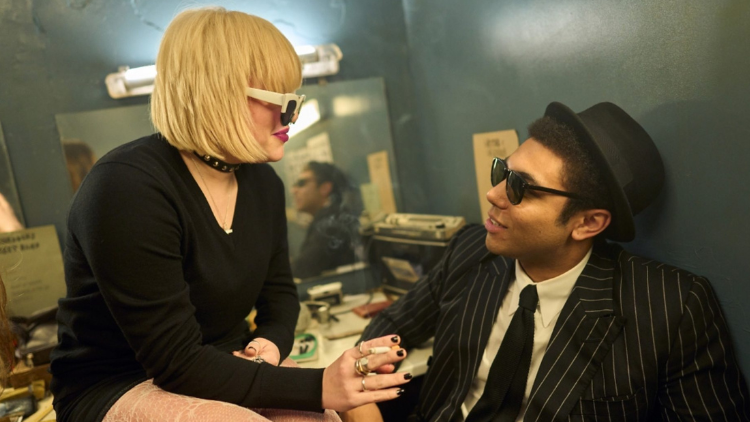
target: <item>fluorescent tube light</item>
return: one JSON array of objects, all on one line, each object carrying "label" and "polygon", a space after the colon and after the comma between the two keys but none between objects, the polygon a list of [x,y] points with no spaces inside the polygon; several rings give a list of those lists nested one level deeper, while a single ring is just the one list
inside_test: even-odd
[{"label": "fluorescent tube light", "polygon": [[[147,95],[153,93],[153,82],[156,75],[156,69],[154,65],[130,69],[126,66],[118,68],[118,72],[107,75],[105,81],[109,95],[116,99],[134,96]],[[339,62],[343,56],[339,47],[335,43],[316,46],[301,46],[295,47],[295,51],[298,55],[303,66],[302,73],[303,78],[310,78],[334,75],[339,72]]]}]

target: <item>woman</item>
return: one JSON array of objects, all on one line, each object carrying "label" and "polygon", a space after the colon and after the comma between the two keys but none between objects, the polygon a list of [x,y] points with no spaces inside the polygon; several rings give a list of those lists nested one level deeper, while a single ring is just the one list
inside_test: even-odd
[{"label": "woman", "polygon": [[96,161],[95,153],[88,144],[78,139],[66,139],[61,142],[67,168],[74,194],[77,191],[82,181],[88,173]]},{"label": "woman", "polygon": [[[67,297],[59,301],[59,345],[52,355],[53,390],[58,421],[116,421],[267,420],[247,408],[313,409],[316,413],[258,411],[277,420],[336,420],[334,413],[318,413],[324,408],[342,411],[364,403],[397,398],[409,374],[381,374],[366,378],[360,374],[374,370],[389,372],[406,355],[402,349],[368,357],[368,363],[355,365],[370,347],[399,344],[399,337],[386,337],[367,342],[362,348],[349,350],[325,370],[277,367],[291,349],[299,306],[288,263],[283,185],[266,162],[282,159],[289,123],[293,121],[303,98],[292,94],[301,84],[301,65],[291,45],[276,28],[261,18],[217,8],[189,10],[178,15],[166,30],[157,59],[158,74],[152,99],[152,121],[160,133],[121,146],[100,159],[81,185],[70,209],[65,254]],[[244,318],[255,306],[257,329],[251,336]]]}]

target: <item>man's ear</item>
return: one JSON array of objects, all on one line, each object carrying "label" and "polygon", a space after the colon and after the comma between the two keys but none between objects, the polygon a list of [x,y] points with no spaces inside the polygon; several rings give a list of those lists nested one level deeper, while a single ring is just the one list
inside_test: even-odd
[{"label": "man's ear", "polygon": [[602,209],[591,209],[589,210],[582,211],[572,218],[574,225],[571,237],[575,240],[583,240],[592,238],[604,231],[611,224],[611,214],[608,210]]},{"label": "man's ear", "polygon": [[325,182],[323,183],[322,183],[318,186],[318,190],[320,194],[326,197],[330,196],[330,195],[332,191],[332,182]]}]

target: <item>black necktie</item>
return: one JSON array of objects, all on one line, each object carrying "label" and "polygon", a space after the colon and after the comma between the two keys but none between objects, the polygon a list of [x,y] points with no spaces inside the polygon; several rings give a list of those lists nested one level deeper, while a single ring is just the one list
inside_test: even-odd
[{"label": "black necktie", "polygon": [[520,294],[519,306],[514,315],[509,325],[500,348],[491,366],[482,396],[467,417],[465,422],[514,422],[518,414],[524,397],[529,370],[533,346],[534,330],[534,314],[538,301],[536,286],[532,284],[525,287]]}]

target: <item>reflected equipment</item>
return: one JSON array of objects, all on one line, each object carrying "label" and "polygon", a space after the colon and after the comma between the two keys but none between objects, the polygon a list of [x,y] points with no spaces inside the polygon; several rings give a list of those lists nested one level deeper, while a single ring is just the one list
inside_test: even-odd
[{"label": "reflected equipment", "polygon": [[449,240],[459,229],[465,225],[465,217],[455,216],[429,215],[417,214],[393,213],[388,215],[383,221],[374,224],[374,231],[376,235],[383,236],[400,238],[445,241]]},{"label": "reflected equipment", "polygon": [[329,305],[333,306],[341,304],[343,301],[342,282],[333,282],[308,288],[307,291],[311,301],[316,301],[328,303]]}]

